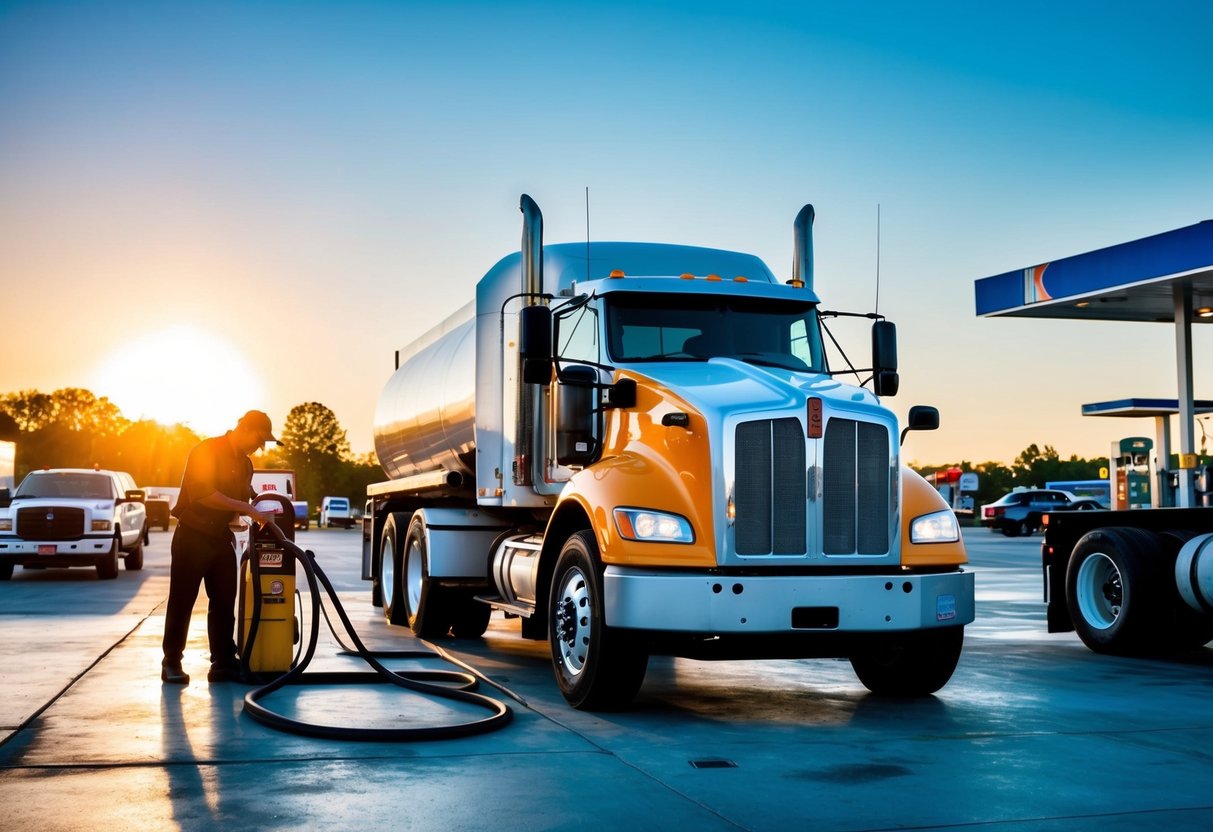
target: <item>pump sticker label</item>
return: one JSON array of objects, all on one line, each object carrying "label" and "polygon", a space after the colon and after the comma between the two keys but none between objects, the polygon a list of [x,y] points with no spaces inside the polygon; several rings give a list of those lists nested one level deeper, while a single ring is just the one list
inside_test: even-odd
[{"label": "pump sticker label", "polygon": [[272,595],[281,595],[284,591],[284,583],[280,580],[273,580],[270,585],[270,591]]},{"label": "pump sticker label", "polygon": [[259,553],[259,565],[263,568],[270,567],[270,568],[283,566],[283,551],[266,551],[264,550]]},{"label": "pump sticker label", "polygon": [[957,615],[956,604],[956,600],[954,595],[941,595],[936,597],[936,615],[937,621],[945,621],[955,619]]}]

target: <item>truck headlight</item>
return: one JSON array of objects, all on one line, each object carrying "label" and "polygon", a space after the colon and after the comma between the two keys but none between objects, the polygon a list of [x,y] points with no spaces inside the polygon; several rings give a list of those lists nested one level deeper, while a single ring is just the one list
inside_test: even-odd
[{"label": "truck headlight", "polygon": [[94,519],[91,523],[91,530],[95,532],[104,531],[109,531],[111,528],[111,520],[100,520]]},{"label": "truck headlight", "polygon": [[960,534],[958,523],[953,513],[947,509],[918,517],[911,521],[910,532],[911,542],[915,544],[953,542],[959,540]]},{"label": "truck headlight", "polygon": [[0,531],[13,531],[13,521],[11,517],[6,518],[0,518]]},{"label": "truck headlight", "polygon": [[690,523],[684,518],[678,515],[641,509],[623,508],[615,508],[614,515],[618,529],[622,537],[631,540],[651,542],[694,543],[694,536]]}]

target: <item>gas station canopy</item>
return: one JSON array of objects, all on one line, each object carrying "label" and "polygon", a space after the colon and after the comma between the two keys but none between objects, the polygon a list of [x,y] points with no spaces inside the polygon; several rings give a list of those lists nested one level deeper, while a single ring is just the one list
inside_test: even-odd
[{"label": "gas station canopy", "polygon": [[1213,220],[1204,222],[1149,237],[977,280],[976,285],[976,311],[979,316],[1005,316],[1097,320],[1175,322],[1175,289],[1190,290],[1195,323],[1213,323]]},{"label": "gas station canopy", "polygon": [[[1213,323],[1213,221],[1204,221],[1190,226],[977,280],[975,286],[976,313],[980,316],[1004,316],[1082,320],[1172,322],[1176,328],[1177,400],[1132,399],[1083,406],[1084,415],[1131,415],[1154,416],[1160,421],[1177,412],[1179,416],[1181,469],[1178,473],[1179,506],[1196,505],[1192,473],[1195,413],[1212,403],[1194,401],[1191,332],[1192,323]],[[1165,469],[1169,458],[1169,446],[1161,449],[1160,469]]]}]

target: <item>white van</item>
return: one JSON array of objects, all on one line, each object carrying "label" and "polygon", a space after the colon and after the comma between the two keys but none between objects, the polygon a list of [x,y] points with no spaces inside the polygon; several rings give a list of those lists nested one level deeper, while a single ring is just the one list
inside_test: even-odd
[{"label": "white van", "polygon": [[323,527],[341,526],[345,528],[351,528],[355,521],[348,498],[333,496],[325,496],[322,501],[319,524]]}]

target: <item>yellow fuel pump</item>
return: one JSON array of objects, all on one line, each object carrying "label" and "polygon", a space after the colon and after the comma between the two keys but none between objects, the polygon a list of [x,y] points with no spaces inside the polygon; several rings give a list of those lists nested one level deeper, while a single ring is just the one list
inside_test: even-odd
[{"label": "yellow fuel pump", "polygon": [[[243,666],[254,676],[279,675],[291,670],[294,660],[294,646],[298,641],[298,630],[295,612],[296,578],[296,560],[294,552],[268,531],[254,528],[251,532],[250,544],[240,564],[239,626],[238,649]],[[288,517],[289,525],[277,523],[279,529],[293,538],[293,508],[289,501],[276,495],[263,495],[258,500],[258,508]],[[266,503],[283,503],[279,512],[279,506]]]}]

